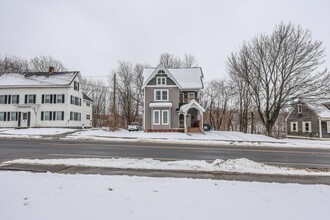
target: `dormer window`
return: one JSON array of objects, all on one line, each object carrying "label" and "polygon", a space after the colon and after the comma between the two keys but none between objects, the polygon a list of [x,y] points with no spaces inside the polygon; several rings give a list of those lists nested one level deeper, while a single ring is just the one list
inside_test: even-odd
[{"label": "dormer window", "polygon": [[166,85],[166,77],[157,77],[156,79],[157,85]]},{"label": "dormer window", "polygon": [[302,105],[300,104],[297,105],[298,110],[298,114],[301,114],[302,112]]}]

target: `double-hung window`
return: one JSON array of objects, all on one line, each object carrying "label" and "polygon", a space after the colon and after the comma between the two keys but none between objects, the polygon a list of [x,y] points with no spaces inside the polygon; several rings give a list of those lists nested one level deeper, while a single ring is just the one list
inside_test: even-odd
[{"label": "double-hung window", "polygon": [[156,125],[160,125],[160,110],[154,110],[153,113],[153,124]]},{"label": "double-hung window", "polygon": [[6,95],[0,95],[0,104],[6,104]]},{"label": "double-hung window", "polygon": [[47,94],[49,95],[45,95],[44,98],[44,103],[50,103],[51,101],[51,95]]},{"label": "double-hung window", "polygon": [[168,125],[169,123],[169,111],[167,110],[163,110],[162,113],[162,124],[164,125]]},{"label": "double-hung window", "polygon": [[195,92],[189,92],[188,95],[189,100],[190,99],[194,99],[195,97]]},{"label": "double-hung window", "polygon": [[27,103],[31,104],[35,104],[36,102],[36,95],[30,94],[29,95],[25,95],[25,104],[29,104]]},{"label": "double-hung window", "polygon": [[327,133],[330,133],[330,121],[327,121]]},{"label": "double-hung window", "polygon": [[301,114],[302,112],[302,105],[300,104],[297,105],[298,110],[298,114]]},{"label": "double-hung window", "polygon": [[47,121],[51,120],[51,115],[50,117],[51,112],[50,111],[46,111],[42,114],[45,114],[42,116],[44,116],[43,120]]},{"label": "double-hung window", "polygon": [[63,95],[61,94],[57,94],[56,97],[56,103],[64,103],[63,100],[64,102],[63,98]]},{"label": "double-hung window", "polygon": [[0,121],[5,121],[5,112],[0,112]]},{"label": "double-hung window", "polygon": [[292,122],[290,123],[291,125],[291,132],[298,132],[298,122]]},{"label": "double-hung window", "polygon": [[170,91],[166,90],[155,90],[154,100],[157,101],[168,101],[169,99],[168,92]]},{"label": "double-hung window", "polygon": [[62,111],[56,111],[55,115],[56,113],[56,120],[63,120],[64,112]]},{"label": "double-hung window", "polygon": [[79,82],[74,81],[74,90],[79,91]]},{"label": "double-hung window", "polygon": [[10,121],[17,121],[18,119],[17,114],[18,116],[17,112],[10,112]]},{"label": "double-hung window", "polygon": [[11,98],[11,103],[14,104],[19,104],[19,95],[12,95]]},{"label": "double-hung window", "polygon": [[157,77],[156,80],[157,83],[155,84],[160,85],[166,85],[166,77]]},{"label": "double-hung window", "polygon": [[311,132],[311,122],[310,121],[308,122],[302,122],[302,128],[303,132]]}]

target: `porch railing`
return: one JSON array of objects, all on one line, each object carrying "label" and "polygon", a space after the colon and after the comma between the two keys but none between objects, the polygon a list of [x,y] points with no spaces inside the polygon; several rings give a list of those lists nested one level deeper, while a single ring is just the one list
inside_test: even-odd
[{"label": "porch railing", "polygon": [[199,98],[179,98],[179,103],[187,103],[194,99],[199,103]]}]

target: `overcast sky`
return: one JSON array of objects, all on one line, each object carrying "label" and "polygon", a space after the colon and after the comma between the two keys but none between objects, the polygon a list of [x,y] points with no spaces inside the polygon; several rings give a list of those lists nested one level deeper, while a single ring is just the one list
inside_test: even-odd
[{"label": "overcast sky", "polygon": [[271,33],[275,25],[283,21],[298,24],[312,32],[313,40],[321,40],[326,48],[326,66],[330,67],[330,1],[324,0],[230,0],[226,1],[212,0],[122,0],[115,1],[105,0],[56,0],[52,1],[42,0],[0,0],[1,5],[0,20],[0,56],[12,55],[28,59],[40,55],[49,55],[61,61],[71,70],[80,70],[83,76],[97,76],[108,75],[117,65],[118,60],[122,60],[156,66],[161,53],[166,52],[179,56],[189,53],[195,56],[203,70],[206,80],[224,77],[227,57],[232,52],[238,51],[243,41],[248,41],[257,34],[264,33]]}]

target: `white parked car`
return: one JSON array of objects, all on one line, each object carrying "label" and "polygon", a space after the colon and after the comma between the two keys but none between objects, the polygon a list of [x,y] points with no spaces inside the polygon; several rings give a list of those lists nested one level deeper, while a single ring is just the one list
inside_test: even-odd
[{"label": "white parked car", "polygon": [[139,131],[140,130],[140,126],[138,122],[132,122],[132,123],[128,125],[128,131]]}]

